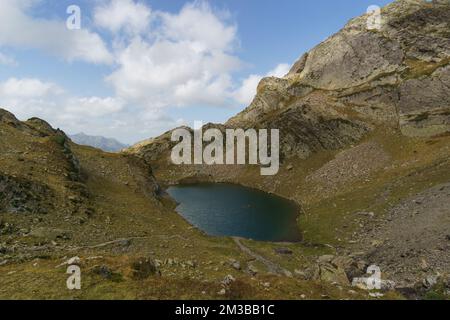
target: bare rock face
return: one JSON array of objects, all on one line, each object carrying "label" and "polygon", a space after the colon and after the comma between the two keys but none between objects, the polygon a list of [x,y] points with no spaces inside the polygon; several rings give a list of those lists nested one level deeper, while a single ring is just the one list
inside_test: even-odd
[{"label": "bare rock face", "polygon": [[404,55],[400,45],[398,42],[385,37],[383,34],[375,32],[367,32],[359,26],[355,27],[350,26],[339,33],[333,36],[315,48],[309,53],[303,70],[300,75],[306,83],[318,89],[331,90],[336,90],[354,87],[364,84],[369,81],[384,74],[391,73],[397,71],[401,65]]},{"label": "bare rock face", "polygon": [[19,120],[11,113],[4,109],[0,108],[0,123],[2,123],[15,127],[19,126],[21,124]]},{"label": "bare rock face", "polygon": [[[53,196],[51,190],[44,184],[39,184],[39,183],[0,174],[0,211],[4,212],[19,213],[46,213],[48,209],[53,207],[51,201]],[[47,199],[47,201],[43,201],[43,199]]]},{"label": "bare rock face", "polygon": [[450,80],[449,73],[450,51],[450,2],[443,0],[430,2],[415,0],[399,0],[382,9],[381,29],[368,29],[368,15],[353,19],[340,31],[301,57],[293,66],[289,73],[282,79],[272,78],[263,79],[259,85],[256,97],[248,108],[228,121],[227,125],[237,127],[263,126],[281,129],[283,155],[306,157],[315,149],[336,149],[358,140],[369,131],[379,125],[400,129],[403,134],[410,136],[432,136],[450,131]]},{"label": "bare rock face", "polygon": [[[399,130],[406,136],[432,136],[450,132],[450,79],[449,75],[450,49],[450,3],[446,0],[437,0],[430,2],[419,0],[398,0],[381,10],[381,24],[379,29],[368,28],[369,14],[351,20],[343,29],[303,55],[292,67],[289,73],[283,78],[268,77],[261,80],[254,100],[245,110],[228,120],[224,128],[263,128],[280,130],[280,152],[282,160],[291,157],[306,159],[312,154],[321,150],[339,150],[359,141],[372,130],[381,126]],[[127,151],[140,154],[152,161],[166,157],[171,145],[169,132],[160,137],[133,147]]]},{"label": "bare rock face", "polygon": [[398,104],[400,120],[400,127],[405,135],[426,136],[437,134],[448,131],[450,127],[450,67],[448,64],[446,67],[440,68],[434,72],[431,76],[406,81],[399,87],[400,97]]}]

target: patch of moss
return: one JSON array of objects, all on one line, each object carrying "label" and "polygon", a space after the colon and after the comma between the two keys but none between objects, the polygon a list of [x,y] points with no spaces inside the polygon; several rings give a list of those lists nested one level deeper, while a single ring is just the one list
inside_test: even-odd
[{"label": "patch of moss", "polygon": [[449,300],[450,298],[445,292],[443,287],[437,287],[425,293],[425,294],[423,297],[424,300]]},{"label": "patch of moss", "polygon": [[408,67],[403,73],[403,79],[407,80],[419,78],[425,76],[429,76],[433,74],[438,68],[448,65],[450,62],[450,58],[446,58],[438,63],[433,62],[429,62],[416,59],[406,59],[405,62]]},{"label": "patch of moss", "polygon": [[59,145],[61,146],[65,146],[64,145],[66,141],[66,137],[62,135],[55,135],[51,137],[51,140],[55,142]]}]

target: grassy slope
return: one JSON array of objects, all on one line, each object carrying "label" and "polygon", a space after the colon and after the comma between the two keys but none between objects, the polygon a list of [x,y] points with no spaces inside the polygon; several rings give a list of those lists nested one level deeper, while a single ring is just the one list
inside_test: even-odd
[{"label": "grassy slope", "polygon": [[[342,292],[334,286],[265,274],[263,266],[258,266],[260,273],[255,279],[242,271],[234,270],[229,264],[229,259],[237,259],[246,267],[248,259],[230,239],[208,237],[194,229],[168,206],[143,190],[147,180],[145,168],[129,156],[105,153],[94,148],[72,145],[71,149],[80,162],[85,186],[90,196],[84,200],[94,213],[78,222],[82,216],[69,205],[61,205],[57,211],[50,210],[46,215],[1,213],[2,222],[14,224],[14,231],[0,236],[0,242],[9,252],[0,256],[9,262],[0,267],[0,298],[81,298],[157,299],[174,298],[223,298],[218,293],[221,288],[220,282],[227,274],[232,274],[237,280],[226,294],[225,298],[281,298],[294,299],[303,294],[311,298],[320,298],[322,294],[335,298],[344,297]],[[15,158],[2,157],[1,173],[30,178],[47,183],[61,201],[70,195],[63,158],[58,158],[60,144],[50,143],[51,138],[30,136],[17,129],[2,125],[2,136],[8,143],[2,143],[2,154],[21,153],[31,145],[40,151],[28,153],[25,161],[18,162]],[[150,256],[162,262],[169,258],[178,260],[178,265],[161,265],[162,277],[155,276],[145,280],[133,280],[130,264],[140,256]],[[56,267],[71,256],[79,256],[83,259],[82,270],[83,291],[71,292],[65,288],[65,267]],[[33,237],[27,232],[37,227],[59,228],[72,231],[71,240],[56,239],[52,240]],[[95,273],[95,266],[106,265],[115,275],[110,279],[105,279]],[[131,239],[126,244],[119,243],[93,248],[88,247],[123,238]],[[45,162],[33,169],[28,168],[29,163],[41,159]],[[292,259],[297,262],[301,261],[302,255],[297,252]],[[269,250],[277,244],[263,244],[264,250]],[[294,264],[290,261],[280,261],[290,268]],[[189,261],[195,262],[196,267],[189,267]],[[261,284],[271,282],[270,289]],[[45,165],[49,170],[40,171]]]},{"label": "grassy slope", "polygon": [[[18,230],[43,226],[55,226],[73,231],[72,240],[60,240],[30,249],[31,245],[42,245],[42,241],[31,236],[17,233],[0,236],[0,242],[9,247],[18,247],[18,254],[9,253],[10,263],[0,267],[0,298],[117,298],[121,299],[222,298],[218,293],[221,288],[220,281],[229,273],[238,279],[224,298],[266,298],[297,299],[303,294],[308,298],[368,298],[367,294],[340,289],[334,285],[266,274],[264,266],[242,253],[231,239],[208,237],[192,227],[177,214],[169,200],[160,201],[145,189],[153,187],[148,180],[148,169],[142,163],[130,156],[106,153],[93,148],[72,145],[71,149],[81,163],[83,182],[90,195],[85,206],[91,206],[94,212],[83,224],[78,223],[79,213],[72,215],[56,211],[40,217],[43,221],[36,223],[34,214],[2,214],[2,220],[14,223]],[[242,242],[251,249],[292,272],[309,268],[318,255],[335,252],[336,247],[351,247],[350,241],[361,220],[354,212],[370,210],[381,216],[385,209],[409,195],[449,179],[449,136],[426,139],[406,139],[394,131],[377,130],[360,143],[377,143],[390,157],[382,168],[347,182],[332,192],[315,191],[305,177],[337,157],[337,152],[321,152],[306,160],[288,159],[276,177],[260,177],[258,168],[228,168],[223,172],[216,173],[222,182],[231,170],[230,180],[276,193],[295,200],[302,205],[303,212],[299,219],[299,227],[304,232],[305,242],[293,244],[264,243],[247,240]],[[8,126],[1,126],[2,135],[8,143],[2,143],[1,172],[47,182],[60,200],[68,196],[65,160],[59,154],[59,146],[50,139],[30,136]],[[131,275],[131,263],[141,256],[150,256],[162,262],[167,259],[176,259],[178,264],[161,266],[162,277],[155,276],[145,280],[134,280]],[[72,256],[80,256],[83,260],[83,291],[71,292],[65,288],[65,267],[55,267]],[[190,175],[193,171],[171,172],[172,168],[159,163],[155,175],[159,181],[169,183]],[[242,271],[237,271],[230,266],[229,259],[239,260],[244,271],[249,263],[259,269],[259,274],[254,278]],[[115,275],[110,279],[105,279],[95,273],[95,266],[107,265]],[[273,249],[280,246],[289,247],[295,252],[290,256],[277,255]],[[131,239],[127,244],[116,243],[96,248],[87,247],[122,238]],[[26,155],[25,161],[16,161],[17,153],[30,147],[35,150]],[[39,163],[43,158],[48,171],[42,171]],[[188,266],[190,261],[195,262],[196,268]],[[294,165],[292,171],[286,168],[288,164]],[[385,297],[400,298],[396,294]],[[74,209],[61,207],[62,211]],[[263,286],[268,281],[271,287]],[[29,165],[36,162],[32,170]]]},{"label": "grassy slope", "polygon": [[[286,245],[300,254],[288,259],[275,254],[273,250],[273,244],[250,241],[245,241],[248,247],[290,270],[305,270],[314,257],[321,254],[340,252],[344,249],[351,250],[354,246],[354,240],[363,231],[362,227],[370,223],[370,219],[359,212],[374,212],[375,221],[383,217],[386,212],[407,197],[450,180],[450,135],[444,135],[431,138],[407,138],[394,129],[380,128],[370,134],[358,144],[341,151],[326,151],[318,153],[306,160],[296,159],[287,159],[276,177],[260,177],[258,168],[215,168],[211,170],[195,168],[178,169],[165,165],[163,161],[159,162],[155,174],[159,181],[170,183],[181,181],[192,175],[197,178],[188,180],[205,180],[225,181],[242,184],[275,193],[298,202],[301,206],[302,212],[298,220],[299,227],[304,235],[304,243]],[[312,182],[307,177],[331,162],[335,162],[336,170],[343,166],[340,160],[340,155],[350,153],[358,148],[368,144],[377,146],[376,151],[369,155],[356,152],[350,157],[351,163],[358,163],[370,155],[369,162],[382,161],[381,165],[376,166],[361,173],[352,176],[343,171],[338,187],[332,189],[334,181],[330,182],[327,176]],[[384,154],[380,161],[378,154]],[[294,168],[289,170],[289,164]]]},{"label": "grassy slope", "polygon": [[[356,219],[354,213],[362,211],[373,211],[377,214],[382,214],[386,208],[394,205],[403,198],[450,179],[449,147],[450,143],[450,136],[446,135],[423,139],[405,137],[395,130],[387,128],[380,128],[370,134],[357,145],[341,151],[323,151],[313,155],[306,160],[292,158],[287,159],[276,176],[270,177],[260,177],[258,167],[217,167],[211,170],[187,167],[184,171],[164,162],[165,157],[156,164],[155,177],[163,183],[169,184],[187,180],[204,180],[225,181],[254,187],[289,198],[300,204],[302,211],[299,221],[299,227],[305,233],[305,241],[320,244],[339,244],[338,238],[349,238],[354,229],[350,224]],[[338,178],[344,182],[339,184],[338,188],[331,187],[327,176],[313,182],[308,177],[326,164],[335,159],[338,154],[349,152],[355,147],[370,143],[376,145],[380,153],[385,154],[382,165],[347,179],[345,172]],[[366,155],[355,153],[351,161],[357,163]],[[376,154],[371,154],[369,161],[378,161]],[[344,165],[336,161],[336,171]],[[288,170],[289,165],[294,169]]]}]

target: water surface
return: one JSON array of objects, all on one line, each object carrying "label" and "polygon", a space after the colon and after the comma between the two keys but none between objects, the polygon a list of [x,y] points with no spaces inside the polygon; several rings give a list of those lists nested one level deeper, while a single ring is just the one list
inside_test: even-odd
[{"label": "water surface", "polygon": [[167,192],[179,203],[177,210],[181,215],[193,225],[212,236],[237,236],[262,241],[297,241],[301,239],[296,220],[299,210],[297,206],[292,202],[277,196],[253,189],[237,185],[228,184],[202,183],[198,184],[181,185],[170,187]]}]

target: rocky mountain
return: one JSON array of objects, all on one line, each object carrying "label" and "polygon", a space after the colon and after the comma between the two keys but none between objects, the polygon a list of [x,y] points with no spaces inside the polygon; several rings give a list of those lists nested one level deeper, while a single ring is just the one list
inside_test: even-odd
[{"label": "rocky mountain", "polygon": [[449,93],[450,73],[450,13],[448,0],[429,2],[418,0],[398,1],[382,9],[382,28],[367,30],[367,15],[353,19],[340,31],[301,57],[283,79],[266,78],[259,84],[257,96],[248,108],[228,121],[227,125],[242,127],[258,125],[265,127],[281,128],[284,132],[283,136],[285,153],[306,157],[319,148],[335,148],[359,139],[368,132],[381,125],[399,129],[405,136],[430,136],[445,133],[450,130],[450,97]]},{"label": "rocky mountain", "polygon": [[127,145],[120,142],[115,139],[111,138],[107,138],[100,136],[93,136],[87,135],[83,133],[79,133],[77,134],[68,136],[76,143],[82,145],[92,146],[93,147],[98,148],[104,151],[111,152],[117,152],[128,147]]}]

